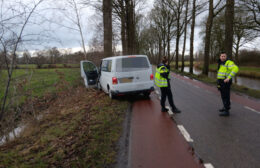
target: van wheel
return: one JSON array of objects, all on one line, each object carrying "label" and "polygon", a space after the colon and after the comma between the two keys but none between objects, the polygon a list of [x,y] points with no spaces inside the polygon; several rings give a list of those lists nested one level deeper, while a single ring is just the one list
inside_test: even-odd
[{"label": "van wheel", "polygon": [[143,95],[147,98],[149,98],[151,92],[144,92]]},{"label": "van wheel", "polygon": [[113,99],[115,98],[115,94],[114,96],[113,93],[110,91],[112,90],[109,90],[109,96],[112,100]]}]

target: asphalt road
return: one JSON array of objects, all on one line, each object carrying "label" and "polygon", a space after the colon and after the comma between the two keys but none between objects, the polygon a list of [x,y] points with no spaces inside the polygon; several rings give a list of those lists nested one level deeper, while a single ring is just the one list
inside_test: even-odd
[{"label": "asphalt road", "polygon": [[220,96],[220,94],[214,86],[210,86],[175,74],[171,74],[171,85],[174,99],[176,106],[183,112],[174,116],[174,119],[178,125],[183,125],[190,135],[193,140],[192,145],[199,156],[205,163],[210,163],[216,168],[260,168],[260,100],[250,99],[244,96],[240,96],[234,93],[231,94],[231,108],[229,117],[222,117],[218,116],[218,109],[223,107]]}]

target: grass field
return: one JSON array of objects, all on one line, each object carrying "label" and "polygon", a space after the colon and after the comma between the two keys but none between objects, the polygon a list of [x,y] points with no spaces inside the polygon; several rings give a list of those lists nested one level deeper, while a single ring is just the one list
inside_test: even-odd
[{"label": "grass field", "polygon": [[[11,82],[9,96],[8,94],[7,105],[10,101],[12,97],[12,99],[16,98],[15,103],[17,105],[24,103],[25,99],[29,96],[36,97],[41,97],[47,92],[55,92],[57,88],[56,85],[60,83],[63,83],[64,85],[71,86],[75,85],[77,79],[78,81],[80,76],[79,69],[75,68],[59,68],[57,69],[17,69],[13,71],[13,77]],[[0,100],[4,99],[3,98],[7,81],[7,71],[2,70],[0,78]]]},{"label": "grass field", "polygon": [[[185,61],[184,64],[184,66],[189,66],[190,64],[190,62],[189,61]],[[179,68],[180,67],[182,66],[182,62],[180,60],[178,63]],[[173,61],[172,63],[171,61],[171,66],[173,66],[174,67],[176,63]],[[196,61],[194,61],[194,64],[196,64]]]},{"label": "grass field", "polygon": [[[43,63],[42,68],[79,68],[80,66],[80,64],[44,64]],[[20,69],[36,69],[37,67],[37,65],[35,64],[19,64],[16,66]]]}]

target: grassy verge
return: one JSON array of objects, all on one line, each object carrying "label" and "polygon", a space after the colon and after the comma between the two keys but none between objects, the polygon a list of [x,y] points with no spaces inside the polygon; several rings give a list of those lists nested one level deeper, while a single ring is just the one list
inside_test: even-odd
[{"label": "grassy verge", "polygon": [[122,123],[128,104],[126,101],[112,100],[102,92],[98,92],[90,89],[88,90],[81,86],[60,94],[58,97],[44,112],[44,116],[39,120],[32,120],[23,132],[21,137],[0,147],[0,167],[93,167],[97,168],[110,167],[115,162],[116,152],[116,142],[118,141],[122,128]]},{"label": "grassy verge", "polygon": [[[18,69],[14,70],[7,102],[8,105],[15,97],[15,105],[19,106],[24,103],[29,96],[38,98],[43,96],[47,92],[53,93],[57,91],[57,87],[56,87],[59,82],[63,81],[64,87],[68,86],[72,86],[76,84],[79,79],[80,75],[79,73],[79,69],[71,68],[67,68],[63,69],[59,68],[60,69]],[[7,71],[2,71],[0,81],[0,100],[2,100],[4,95],[6,83],[7,83]]]},{"label": "grassy verge", "polygon": [[[260,90],[250,89],[244,86],[240,86],[233,83],[231,89],[234,91],[245,94],[252,97],[256,98],[260,98]],[[181,72],[176,70],[172,70],[173,72],[190,77],[191,78],[196,79],[198,80],[209,84],[216,85],[216,79],[210,78],[204,75],[196,75],[185,72]]]},{"label": "grassy verge", "polygon": [[[240,76],[254,78],[260,79],[260,68],[258,67],[253,67],[243,66],[239,66],[239,69],[238,76]],[[217,71],[217,64],[213,64],[209,65],[209,70],[215,72]],[[203,67],[202,63],[201,65],[200,63],[197,67],[200,69],[204,68]]]},{"label": "grassy verge", "polygon": [[[184,66],[190,66],[190,62],[188,61],[184,61]],[[176,61],[172,61],[170,65],[174,67],[176,63],[174,62]],[[180,60],[178,63],[179,68],[180,67],[182,66],[182,62]],[[194,65],[195,64],[198,62],[194,61]]]}]

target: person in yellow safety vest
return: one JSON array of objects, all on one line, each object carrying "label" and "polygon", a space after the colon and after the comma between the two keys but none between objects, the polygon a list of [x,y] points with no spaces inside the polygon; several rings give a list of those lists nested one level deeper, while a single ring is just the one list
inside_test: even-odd
[{"label": "person in yellow safety vest", "polygon": [[220,55],[220,58],[218,62],[218,69],[217,78],[218,90],[220,91],[223,104],[224,107],[221,109],[219,109],[220,113],[219,115],[222,116],[229,116],[230,104],[230,88],[232,84],[232,78],[237,74],[239,69],[235,64],[235,63],[227,58],[227,54],[224,52],[223,51]]},{"label": "person in yellow safety vest", "polygon": [[173,99],[173,98],[171,90],[170,81],[170,68],[168,64],[168,59],[164,56],[162,59],[162,63],[160,63],[157,67],[155,77],[155,84],[160,88],[161,94],[161,101],[160,101],[162,109],[161,110],[162,112],[166,112],[170,109],[167,109],[165,106],[166,97],[168,97],[168,101],[172,109],[172,112],[176,113],[180,113],[181,112],[179,109],[178,110],[174,104]]}]

